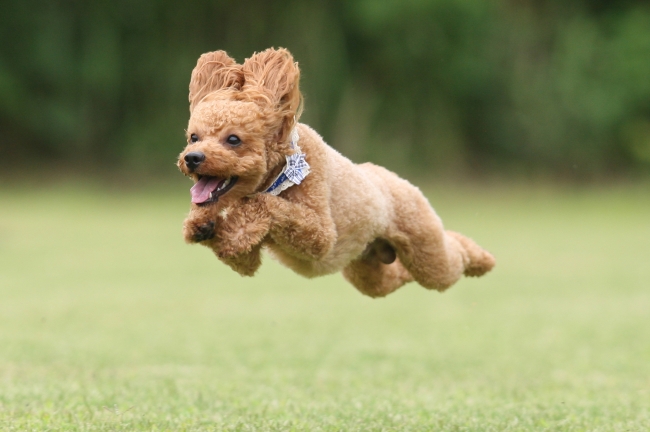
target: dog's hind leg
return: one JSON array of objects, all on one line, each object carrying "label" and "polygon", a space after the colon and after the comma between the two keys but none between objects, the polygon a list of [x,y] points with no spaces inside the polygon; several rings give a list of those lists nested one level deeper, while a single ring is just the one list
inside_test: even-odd
[{"label": "dog's hind leg", "polygon": [[490,270],[495,264],[494,257],[471,240],[455,232],[445,231],[442,222],[420,190],[394,174],[380,167],[370,166],[364,169],[370,169],[383,180],[384,186],[392,196],[394,217],[384,237],[395,249],[400,262],[412,277],[421,285],[429,289],[444,290],[454,284],[463,274],[467,276],[479,276]]},{"label": "dog's hind leg", "polygon": [[362,293],[371,297],[383,297],[391,293],[406,283],[414,279],[403,266],[400,261],[395,255],[395,251],[389,243],[382,239],[377,239],[367,247],[365,252],[357,259],[353,261],[343,270],[343,274],[346,279]]},{"label": "dog's hind leg", "polygon": [[464,274],[468,276],[479,276],[490,270],[494,265],[495,261],[492,255],[480,247],[470,239],[454,232],[444,230],[441,220],[418,189],[412,186],[407,189],[403,184],[395,198],[395,218],[387,237],[396,250],[397,255],[405,267],[419,284],[429,289],[444,290],[451,286]]}]

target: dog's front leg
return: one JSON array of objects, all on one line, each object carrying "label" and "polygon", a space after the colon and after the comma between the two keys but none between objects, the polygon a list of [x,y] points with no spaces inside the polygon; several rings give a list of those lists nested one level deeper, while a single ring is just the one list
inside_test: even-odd
[{"label": "dog's front leg", "polygon": [[253,198],[243,198],[239,204],[228,209],[223,218],[219,223],[216,230],[215,235],[216,252],[219,257],[226,260],[254,251],[263,241],[268,234],[271,226],[271,215],[268,211],[263,200],[253,196]]},{"label": "dog's front leg", "polygon": [[215,242],[214,247],[211,246],[213,250],[220,260],[242,276],[253,276],[254,274],[261,265],[261,253],[262,243],[253,246],[251,250],[237,255],[227,256],[221,256],[219,244]]},{"label": "dog's front leg", "polygon": [[192,205],[191,211],[183,223],[183,235],[186,242],[191,244],[204,242],[213,239],[215,236],[215,229],[221,218],[211,206],[203,207]]},{"label": "dog's front leg", "polygon": [[282,249],[292,255],[309,260],[319,260],[331,250],[336,240],[336,230],[328,209],[322,209],[318,211],[302,203],[292,202],[285,198],[266,194],[260,194],[250,200],[251,207],[245,211],[247,225],[240,224],[239,230],[247,235],[250,243],[258,242],[268,235],[271,240]]},{"label": "dog's front leg", "polygon": [[243,236],[242,233],[251,227],[249,218],[253,218],[256,212],[249,212],[244,209],[237,209],[223,213],[230,216],[228,218],[218,214],[215,206],[193,206],[183,225],[184,239],[189,243],[199,243],[213,250],[220,260],[242,276],[252,276],[261,265],[261,240],[257,241],[260,235],[254,235],[256,231],[252,231],[253,236]]},{"label": "dog's front leg", "polygon": [[335,225],[328,211],[323,210],[317,211],[303,204],[277,198],[273,204],[272,211],[274,221],[270,232],[270,236],[274,243],[290,254],[303,259],[317,261],[321,259],[331,251],[337,239]]},{"label": "dog's front leg", "polygon": [[268,235],[273,242],[292,255],[311,260],[319,260],[330,251],[336,240],[336,231],[332,220],[327,211],[318,212],[311,208],[301,203],[292,202],[284,198],[265,194],[261,194],[251,198],[244,199],[240,205],[228,212],[223,222],[219,224],[215,239],[218,244],[218,257],[227,259],[253,250],[254,246],[261,244]]}]

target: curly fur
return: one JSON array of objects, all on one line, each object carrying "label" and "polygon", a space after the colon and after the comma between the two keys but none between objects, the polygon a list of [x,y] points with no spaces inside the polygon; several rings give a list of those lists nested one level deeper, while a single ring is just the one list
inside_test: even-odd
[{"label": "curly fur", "polygon": [[[201,55],[193,71],[189,88],[190,118],[187,131],[188,145],[179,157],[178,168],[197,182],[199,176],[238,177],[236,184],[215,202],[192,206],[184,225],[184,236],[187,242],[200,243],[212,249],[221,260],[242,275],[252,276],[261,264],[260,254],[263,247],[282,263],[302,275],[312,277],[340,271],[361,292],[372,297],[383,297],[411,280],[429,289],[445,290],[463,276],[481,276],[495,265],[494,257],[463,235],[444,229],[441,221],[419,189],[384,168],[369,163],[356,165],[327,145],[319,135],[306,125],[298,123],[302,106],[299,84],[300,70],[286,49],[267,49],[238,64],[222,50]],[[283,168],[285,156],[291,154],[290,135],[295,126],[298,130],[301,147],[312,170],[302,183],[274,196],[263,192]],[[188,152],[202,152],[206,158],[196,169],[190,169],[184,161]],[[241,139],[241,145],[231,147],[226,140],[233,133]],[[194,135],[199,138],[195,143],[189,139]]]}]

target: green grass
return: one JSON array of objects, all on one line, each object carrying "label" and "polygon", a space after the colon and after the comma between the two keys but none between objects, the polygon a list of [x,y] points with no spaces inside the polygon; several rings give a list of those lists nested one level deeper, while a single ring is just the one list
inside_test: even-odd
[{"label": "green grass", "polygon": [[448,227],[466,233],[497,255],[497,269],[482,279],[465,279],[442,295],[411,284],[385,299],[374,300],[361,296],[338,275],[310,280],[300,278],[267,258],[256,278],[241,278],[219,263],[207,248],[183,245],[180,231],[189,196],[184,182],[181,189],[166,186],[140,191],[63,186],[41,188],[9,187],[0,188],[0,431],[141,430],[350,431],[650,431],[650,191],[647,187],[571,190],[502,187],[431,189],[429,196]]}]

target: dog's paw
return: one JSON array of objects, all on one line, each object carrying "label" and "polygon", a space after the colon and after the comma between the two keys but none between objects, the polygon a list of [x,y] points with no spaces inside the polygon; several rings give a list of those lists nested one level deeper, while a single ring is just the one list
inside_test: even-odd
[{"label": "dog's paw", "polygon": [[186,222],[184,232],[185,240],[189,243],[198,243],[204,241],[209,240],[215,237],[215,221],[211,221],[207,222]]},{"label": "dog's paw", "polygon": [[261,264],[261,245],[255,245],[249,253],[242,254],[230,257],[220,256],[217,254],[222,261],[242,276],[253,276],[260,266]]}]

